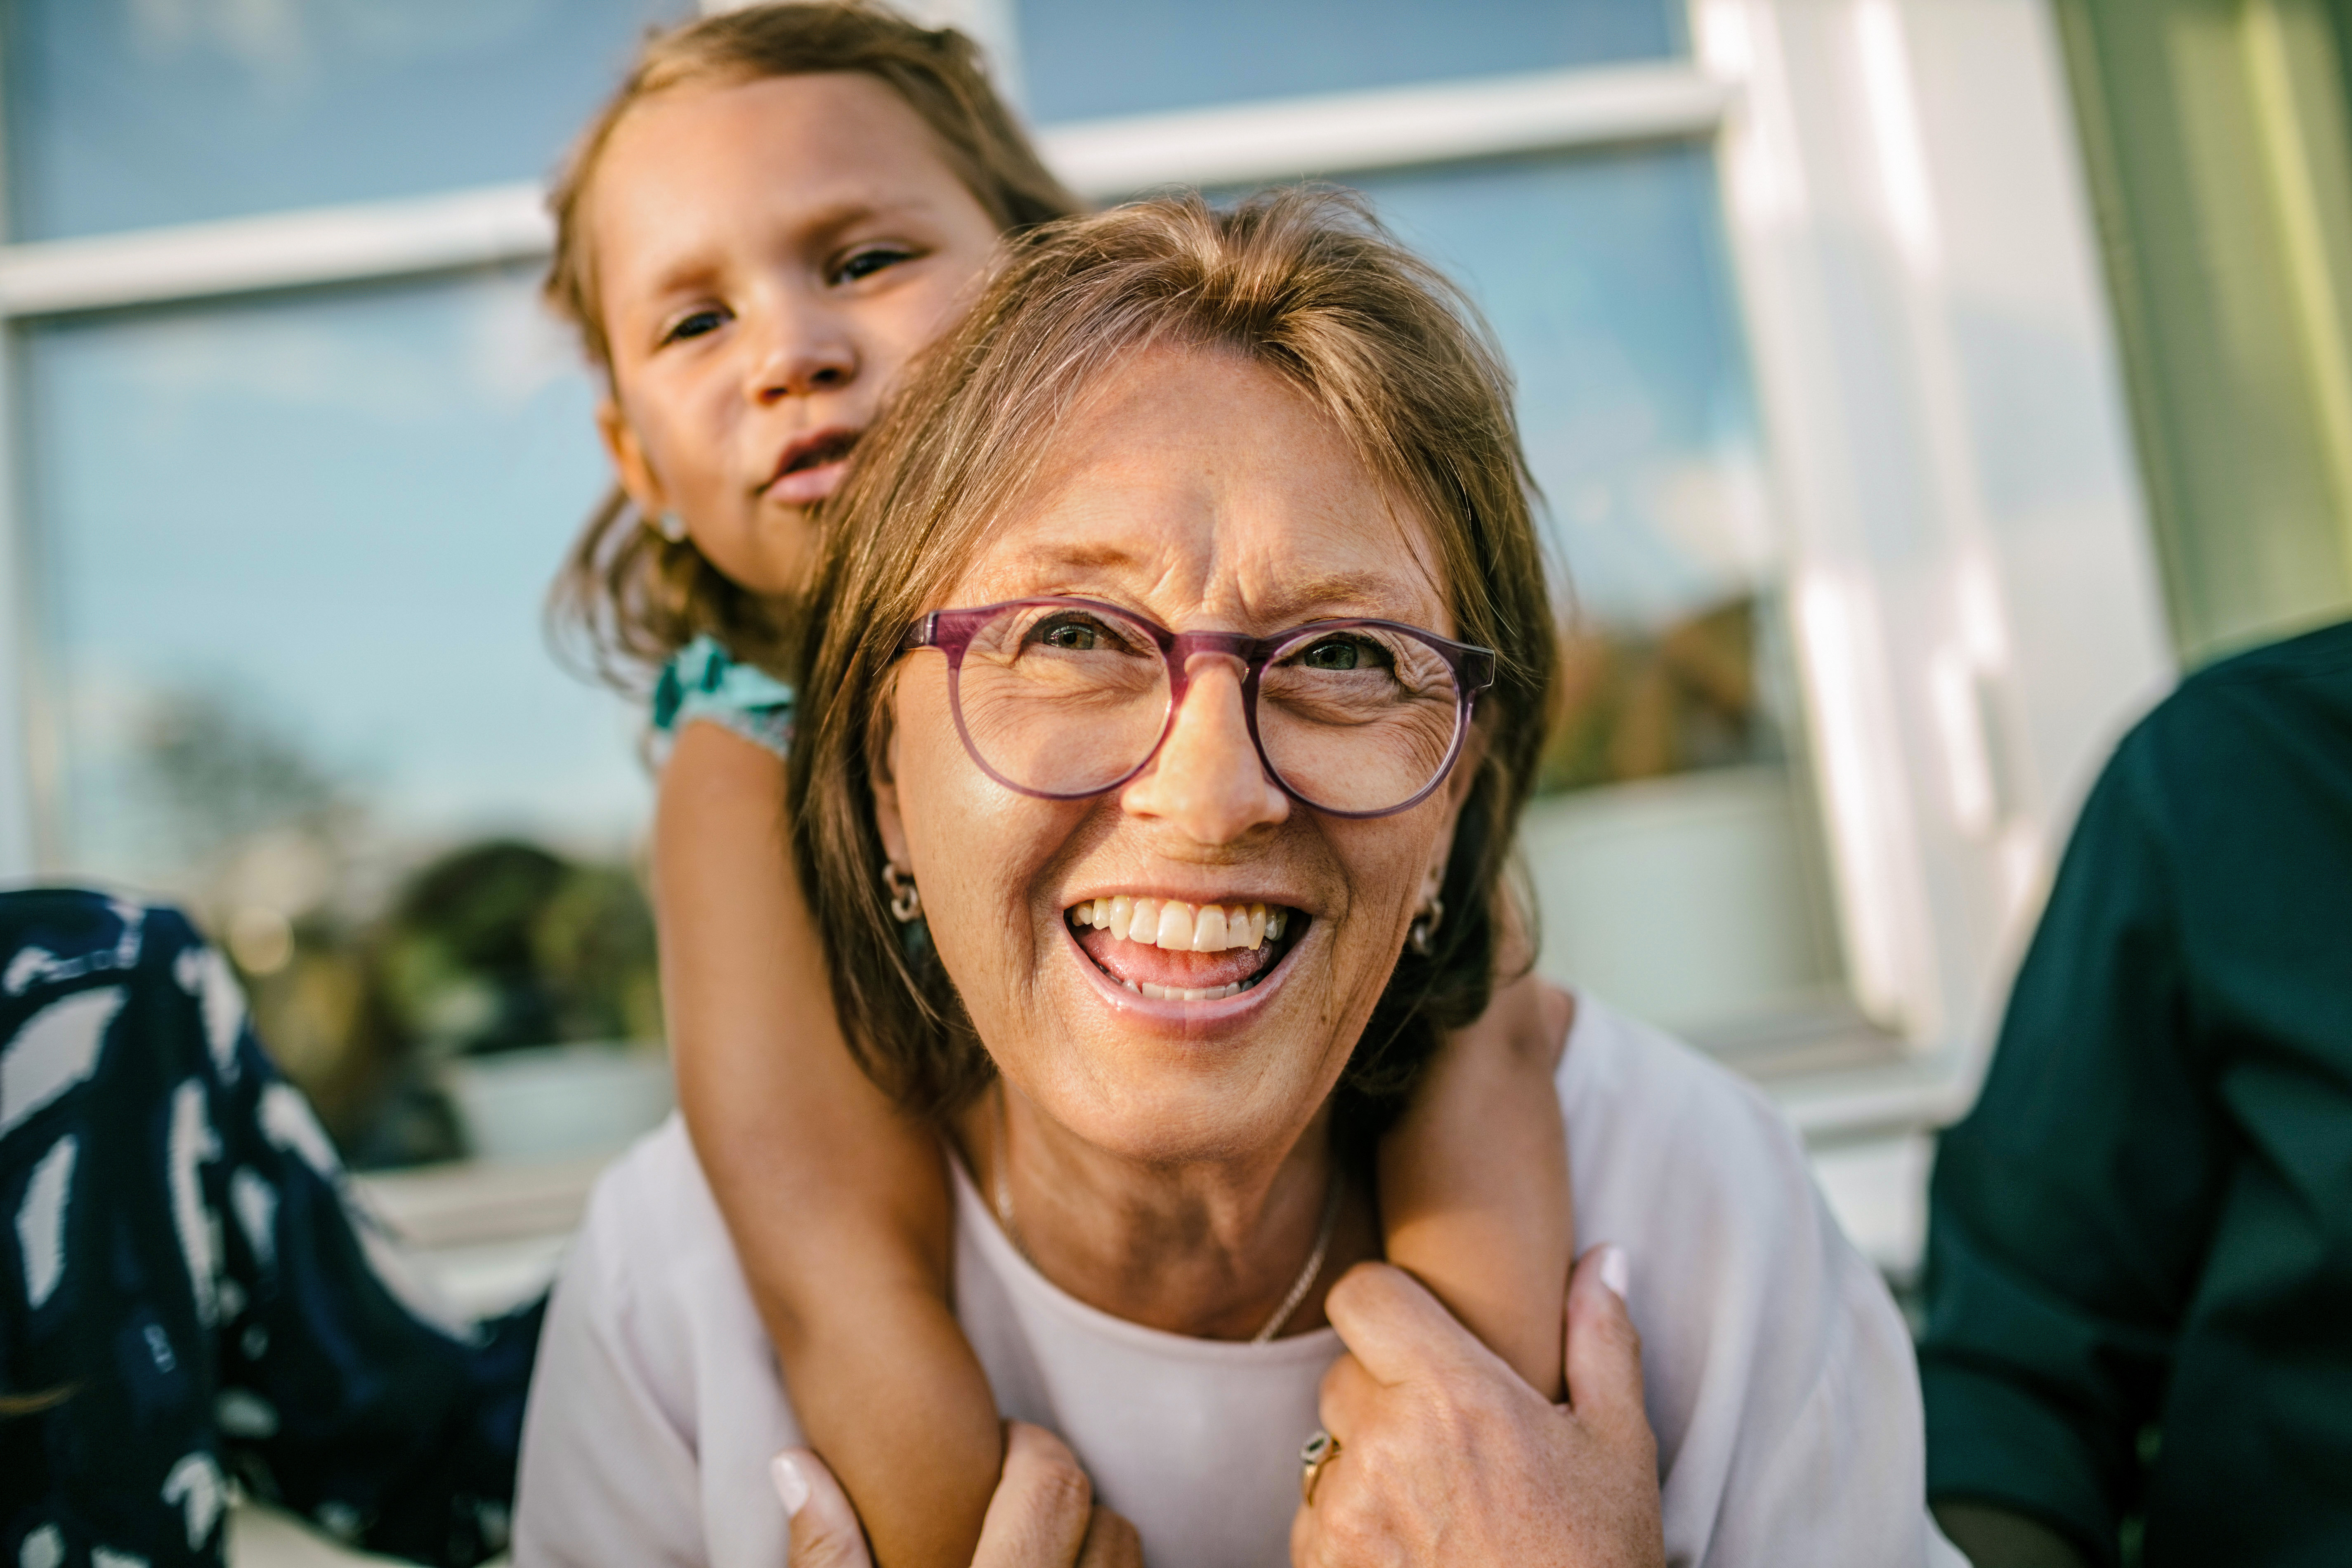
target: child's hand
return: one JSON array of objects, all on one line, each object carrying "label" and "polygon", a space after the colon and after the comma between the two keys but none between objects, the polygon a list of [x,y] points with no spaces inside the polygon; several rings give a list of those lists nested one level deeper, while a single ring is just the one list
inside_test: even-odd
[{"label": "child's hand", "polygon": [[[1090,1482],[1065,1443],[1042,1428],[1017,1422],[1008,1424],[1003,1474],[986,1515],[972,1568],[1142,1568],[1142,1556],[1136,1529],[1122,1517],[1093,1505]],[[786,1449],[772,1462],[775,1484],[792,1521],[789,1568],[873,1568],[861,1527],[848,1499],[813,1450]]]}]

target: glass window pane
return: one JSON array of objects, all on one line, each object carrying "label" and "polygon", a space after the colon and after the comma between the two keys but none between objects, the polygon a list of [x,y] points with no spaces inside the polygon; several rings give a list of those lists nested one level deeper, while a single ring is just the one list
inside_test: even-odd
[{"label": "glass window pane", "polygon": [[16,0],[6,8],[10,237],[45,239],[544,176],[587,114],[613,85],[645,25],[692,13],[689,0]]},{"label": "glass window pane", "polygon": [[1812,798],[1803,781],[1792,666],[1781,629],[1776,536],[1766,497],[1760,432],[1708,148],[1691,144],[1505,160],[1370,175],[1354,180],[1403,238],[1466,284],[1495,327],[1518,381],[1518,411],[1553,544],[1570,587],[1563,717],[1526,837],[1541,899],[1547,967],[1641,1015],[1721,1045],[1764,1020],[1839,1009],[1843,994]]},{"label": "glass window pane", "polygon": [[1468,77],[1656,58],[1684,48],[1682,5],[1670,0],[1388,0],[1370,5],[1349,0],[1017,0],[1019,47],[1033,118],[1045,123]]},{"label": "glass window pane", "polygon": [[1500,338],[1517,379],[1523,437],[1582,612],[1605,624],[1665,620],[1712,605],[1761,580],[1773,550],[1762,508],[1759,425],[1718,212],[1711,153],[1699,145],[1671,145],[1622,153],[1514,159],[1352,178],[1400,237],[1466,284]]},{"label": "glass window pane", "polygon": [[27,328],[25,342],[47,694],[63,741],[62,826],[68,869],[191,901],[248,973],[267,1039],[362,1152],[390,1160],[456,1152],[439,1064],[453,1057],[561,1040],[656,1035],[649,927],[626,863],[651,793],[635,752],[638,711],[560,669],[541,637],[541,600],[565,547],[604,483],[586,375],[520,270],[415,285],[69,320]]}]

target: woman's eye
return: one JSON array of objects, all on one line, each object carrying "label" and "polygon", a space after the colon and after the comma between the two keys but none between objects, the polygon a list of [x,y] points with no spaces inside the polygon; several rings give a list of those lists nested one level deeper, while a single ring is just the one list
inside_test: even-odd
[{"label": "woman's eye", "polygon": [[1080,623],[1063,622],[1045,628],[1039,639],[1045,646],[1062,651],[1084,652],[1096,650],[1099,644],[1097,630],[1095,626]]},{"label": "woman's eye", "polygon": [[725,312],[714,308],[695,310],[675,321],[663,335],[664,343],[698,338],[719,329],[725,322]]},{"label": "woman's eye", "polygon": [[1298,658],[1297,662],[1306,668],[1328,671],[1346,671],[1374,668],[1378,662],[1373,649],[1355,638],[1328,637],[1310,645]]},{"label": "woman's eye", "polygon": [[893,266],[913,258],[915,252],[908,247],[897,246],[875,246],[855,252],[840,263],[835,270],[835,282],[839,283],[858,281]]}]

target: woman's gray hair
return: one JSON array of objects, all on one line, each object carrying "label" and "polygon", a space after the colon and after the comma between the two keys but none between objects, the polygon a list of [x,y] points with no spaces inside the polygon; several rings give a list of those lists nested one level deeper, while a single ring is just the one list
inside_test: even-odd
[{"label": "woman's gray hair", "polygon": [[903,632],[961,575],[991,521],[1022,496],[1085,394],[1142,351],[1167,344],[1239,354],[1277,374],[1328,415],[1372,472],[1428,524],[1457,637],[1497,650],[1497,681],[1478,703],[1475,776],[1461,811],[1442,897],[1448,912],[1427,955],[1403,953],[1341,1080],[1342,1124],[1370,1131],[1393,1114],[1444,1031],[1485,1011],[1512,916],[1504,874],[1541,748],[1556,659],[1555,627],[1506,369],[1476,311],[1457,288],[1395,242],[1352,195],[1289,187],[1219,212],[1193,194],[1169,195],[1042,227],[1022,240],[962,325],[942,341],[862,445],[853,478],[829,514],[789,791],[794,854],[828,951],[838,1013],[864,1069],[912,1112],[938,1116],[960,1107],[993,1071],[934,952],[892,920],[877,874],[884,856],[875,820],[873,769],[887,742],[887,704]]}]

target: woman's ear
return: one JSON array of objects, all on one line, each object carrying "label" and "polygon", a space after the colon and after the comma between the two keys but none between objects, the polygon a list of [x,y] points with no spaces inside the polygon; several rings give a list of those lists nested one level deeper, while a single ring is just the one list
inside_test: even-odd
[{"label": "woman's ear", "polygon": [[641,515],[648,519],[659,518],[669,510],[666,493],[645,454],[644,447],[614,395],[609,393],[599,400],[594,416],[598,433],[618,480]]},{"label": "woman's ear", "polygon": [[877,724],[882,732],[874,747],[869,771],[877,830],[890,864],[911,872],[911,859],[896,784],[898,769],[898,740],[888,703],[885,704]]},{"label": "woman's ear", "polygon": [[1440,894],[1450,858],[1462,809],[1476,782],[1487,747],[1484,729],[1474,726],[1441,795],[1445,804],[1444,817],[1434,839],[1431,862],[1426,870],[1420,900],[1424,905]]}]

